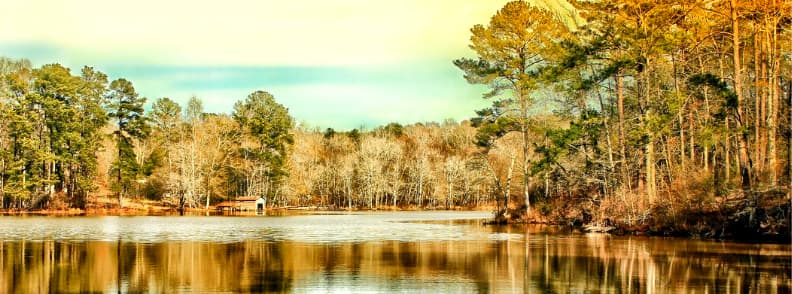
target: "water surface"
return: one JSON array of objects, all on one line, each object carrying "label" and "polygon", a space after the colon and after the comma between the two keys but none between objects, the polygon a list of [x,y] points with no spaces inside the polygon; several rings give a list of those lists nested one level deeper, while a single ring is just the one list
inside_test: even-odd
[{"label": "water surface", "polygon": [[295,215],[274,217],[257,216],[235,217],[204,216],[88,217],[0,217],[0,293],[71,292],[375,292],[485,292],[508,293],[539,292],[552,293],[613,292],[637,293],[694,292],[789,293],[792,289],[792,246],[788,244],[752,244],[649,237],[620,237],[582,234],[541,226],[494,227],[481,225],[481,220],[490,214],[482,212],[374,212]]}]

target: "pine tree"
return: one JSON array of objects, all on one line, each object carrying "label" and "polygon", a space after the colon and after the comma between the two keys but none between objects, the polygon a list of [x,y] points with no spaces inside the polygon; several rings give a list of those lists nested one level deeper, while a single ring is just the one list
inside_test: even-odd
[{"label": "pine tree", "polygon": [[529,139],[531,111],[535,102],[534,92],[540,89],[542,82],[541,75],[543,68],[554,63],[563,51],[559,44],[567,38],[571,37],[569,29],[557,15],[530,5],[524,1],[513,1],[508,3],[492,17],[488,26],[477,25],[472,28],[471,47],[478,55],[477,59],[462,58],[454,61],[455,65],[464,71],[467,81],[474,84],[484,84],[490,87],[491,91],[485,94],[483,98],[496,98],[492,108],[478,113],[482,116],[487,116],[491,119],[480,120],[486,123],[482,130],[486,134],[502,135],[511,131],[520,132],[522,139],[522,170],[523,182],[522,189],[527,214],[531,210],[529,190],[531,179],[529,153],[531,145]]},{"label": "pine tree", "polygon": [[123,198],[133,184],[142,173],[142,166],[138,163],[134,149],[133,141],[145,138],[149,132],[149,127],[143,108],[146,98],[139,97],[131,83],[125,79],[118,79],[111,82],[107,98],[109,115],[115,121],[117,128],[114,133],[116,144],[117,157],[113,163],[112,172],[116,176],[112,187],[118,194],[119,207],[123,207]]},{"label": "pine tree", "polygon": [[250,196],[259,195],[277,196],[283,179],[287,174],[285,167],[287,155],[287,146],[293,143],[293,136],[290,132],[293,126],[293,119],[288,113],[288,109],[276,102],[272,95],[263,91],[257,91],[249,94],[246,100],[237,102],[234,106],[233,118],[243,128],[246,135],[251,139],[254,144],[247,146],[243,145],[240,151],[240,156],[254,164],[253,169],[247,171],[246,180],[246,194]]}]

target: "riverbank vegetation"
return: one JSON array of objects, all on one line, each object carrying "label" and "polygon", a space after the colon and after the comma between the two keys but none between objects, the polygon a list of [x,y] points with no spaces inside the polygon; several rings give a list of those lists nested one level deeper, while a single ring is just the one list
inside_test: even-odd
[{"label": "riverbank vegetation", "polygon": [[3,209],[90,208],[116,201],[119,207],[144,198],[179,208],[209,208],[215,203],[241,196],[265,196],[269,207],[314,205],[339,209],[374,209],[387,208],[438,209],[495,207],[500,221],[536,221],[589,226],[593,229],[718,237],[740,235],[789,236],[792,90],[792,18],[788,1],[680,1],[607,1],[575,2],[572,11],[546,10],[521,1],[509,2],[486,24],[472,27],[471,46],[477,57],[454,60],[469,82],[490,87],[484,98],[492,101],[491,107],[477,111],[470,121],[403,125],[395,123],[366,130],[317,129],[295,121],[271,93],[256,91],[235,104],[233,114],[206,113],[198,96],[183,106],[166,97],[149,101],[136,93],[132,82],[121,78],[112,81],[95,68],[83,67],[78,74],[56,63],[34,68],[26,60],[0,59],[0,196]]},{"label": "riverbank vegetation", "polygon": [[[517,167],[524,215],[529,219],[547,218],[588,225],[596,229],[611,229],[685,235],[726,236],[789,235],[790,207],[790,124],[792,40],[790,2],[780,1],[657,1],[629,0],[625,1],[581,1],[573,3],[581,19],[543,10],[521,1],[510,2],[493,16],[489,24],[472,27],[471,46],[478,58],[464,58],[454,61],[470,83],[487,85],[492,90],[483,96],[494,101],[491,107],[480,111],[474,120],[480,145],[494,149],[503,148],[507,135],[514,135],[520,147],[511,151],[511,165]],[[504,201],[510,204],[509,194],[504,192]]]},{"label": "riverbank vegetation", "polygon": [[428,123],[403,126],[395,123],[369,130],[340,131],[312,128],[296,122],[269,92],[257,91],[236,103],[232,115],[205,113],[200,99],[192,96],[185,107],[168,98],[155,99],[148,110],[142,106],[146,98],[138,96],[131,81],[120,79],[109,82],[107,76],[87,66],[77,75],[57,63],[33,69],[28,62],[3,59],[2,133],[2,181],[0,187],[3,209],[109,208],[113,206],[136,206],[144,200],[155,200],[176,208],[209,208],[212,204],[242,196],[265,196],[270,207],[299,206],[357,209],[398,208],[433,209],[490,207],[495,201],[492,189],[493,168],[474,145],[475,129],[467,122]]}]

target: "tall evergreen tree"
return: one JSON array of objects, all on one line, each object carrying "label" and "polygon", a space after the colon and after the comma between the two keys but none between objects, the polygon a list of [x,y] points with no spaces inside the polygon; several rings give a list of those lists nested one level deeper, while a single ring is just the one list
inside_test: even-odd
[{"label": "tall evergreen tree", "polygon": [[255,144],[250,146],[242,146],[241,151],[242,157],[252,160],[257,167],[248,176],[247,184],[248,188],[245,194],[250,195],[277,195],[283,178],[287,173],[285,167],[287,153],[287,146],[293,143],[293,136],[291,132],[294,123],[286,107],[276,102],[274,98],[269,92],[257,91],[249,94],[246,100],[237,102],[234,106],[233,117]]},{"label": "tall evergreen tree", "polygon": [[107,112],[103,109],[108,82],[107,75],[87,66],[81,70],[81,83],[76,100],[74,104],[76,114],[72,119],[75,124],[72,135],[67,139],[71,150],[65,177],[64,188],[73,206],[84,207],[88,193],[96,189],[94,180],[97,174],[97,154],[102,147],[103,136],[101,130],[108,122]]},{"label": "tall evergreen tree", "polygon": [[111,82],[107,99],[109,111],[108,115],[115,120],[117,129],[113,133],[115,137],[117,156],[112,166],[112,172],[115,176],[113,187],[118,196],[119,207],[123,206],[123,198],[132,185],[133,181],[137,180],[142,171],[135,154],[133,140],[145,138],[149,132],[149,127],[143,108],[146,98],[141,98],[135,90],[131,82],[125,79],[118,79]]},{"label": "tall evergreen tree", "polygon": [[553,63],[563,51],[559,44],[565,39],[571,37],[569,29],[557,15],[533,6],[524,1],[513,1],[508,3],[492,17],[488,26],[477,25],[472,28],[471,47],[478,55],[477,59],[462,58],[454,61],[455,65],[464,71],[467,81],[474,84],[483,84],[489,86],[491,91],[485,94],[483,98],[496,98],[492,108],[478,113],[489,118],[483,121],[488,125],[482,129],[485,133],[502,135],[511,131],[520,132],[522,139],[522,169],[523,183],[522,190],[525,201],[526,212],[530,212],[530,201],[529,188],[531,180],[529,154],[531,144],[529,140],[531,110],[535,102],[535,91],[541,88],[541,73],[543,68]]}]

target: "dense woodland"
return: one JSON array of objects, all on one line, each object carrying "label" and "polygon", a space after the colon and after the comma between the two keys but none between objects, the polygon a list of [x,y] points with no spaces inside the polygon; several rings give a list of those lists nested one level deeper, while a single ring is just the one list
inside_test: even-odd
[{"label": "dense woodland", "polygon": [[[498,140],[516,132],[521,149],[511,153],[517,167],[523,206],[529,215],[538,208],[544,215],[567,214],[559,216],[576,222],[649,226],[648,230],[668,232],[708,231],[703,234],[720,235],[732,224],[751,232],[778,230],[788,235],[790,214],[790,129],[792,94],[792,1],[757,0],[753,1],[680,1],[574,1],[580,19],[542,10],[523,2],[510,2],[493,16],[489,24],[472,27],[471,47],[479,57],[455,60],[469,82],[488,85],[492,91],[483,96],[493,100],[492,107],[480,111],[474,120],[480,145],[497,148],[503,145]],[[538,205],[531,205],[534,198],[541,200]],[[549,110],[551,117],[538,115]]]},{"label": "dense woodland", "polygon": [[312,205],[334,208],[459,208],[496,207],[501,217],[607,225],[650,226],[659,231],[708,231],[704,234],[723,235],[712,229],[730,222],[755,231],[772,232],[789,229],[790,193],[792,75],[792,2],[784,0],[673,0],[606,0],[593,2],[574,2],[575,11],[547,11],[522,1],[509,2],[486,23],[471,28],[471,47],[477,57],[453,60],[469,82],[490,87],[484,98],[492,101],[491,107],[476,111],[468,121],[402,125],[395,123],[367,130],[340,131],[310,127],[295,121],[273,95],[259,90],[236,103],[232,114],[205,113],[200,98],[194,96],[183,106],[166,97],[149,101],[137,94],[131,81],[121,78],[112,81],[98,70],[87,66],[76,73],[56,63],[33,68],[28,60],[0,59],[0,195],[4,209],[84,207],[111,197],[119,206],[130,200],[151,199],[176,207],[207,208],[217,202],[240,196],[266,196],[269,207]]}]

